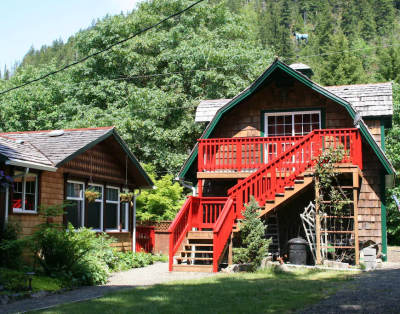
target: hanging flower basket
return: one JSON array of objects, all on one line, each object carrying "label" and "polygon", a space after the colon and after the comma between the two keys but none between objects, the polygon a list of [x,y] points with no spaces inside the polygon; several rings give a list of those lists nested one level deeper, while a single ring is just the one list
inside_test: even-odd
[{"label": "hanging flower basket", "polygon": [[13,179],[10,178],[12,177],[6,176],[5,176],[3,171],[0,171],[0,193],[5,193],[7,189],[13,186]]},{"label": "hanging flower basket", "polygon": [[121,202],[130,202],[132,199],[134,195],[132,192],[128,192],[126,193],[122,193],[120,194]]},{"label": "hanging flower basket", "polygon": [[95,200],[99,198],[101,194],[100,192],[93,189],[86,189],[84,193],[85,197],[88,201],[89,202],[95,202]]}]

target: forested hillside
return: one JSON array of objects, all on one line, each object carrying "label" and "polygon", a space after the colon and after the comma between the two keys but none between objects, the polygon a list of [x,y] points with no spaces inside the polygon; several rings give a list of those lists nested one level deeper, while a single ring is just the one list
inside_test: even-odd
[{"label": "forested hillside", "polygon": [[[194,123],[195,107],[200,99],[230,98],[248,86],[270,63],[276,54],[287,63],[302,62],[311,66],[315,72],[314,80],[323,85],[336,85],[395,81],[395,111],[393,127],[387,134],[386,150],[396,168],[400,170],[400,118],[399,114],[400,84],[400,1],[378,0],[363,0],[353,1],[331,0],[208,0],[180,16],[113,49],[67,70],[38,82],[0,96],[0,129],[4,131],[50,129],[116,125],[132,150],[142,162],[154,165],[156,172],[176,174],[205,126]],[[112,16],[107,16],[75,34],[64,43],[62,39],[55,40],[51,46],[44,46],[37,50],[31,48],[11,77],[7,73],[0,81],[1,91],[57,69],[129,36],[192,4],[193,0],[152,0],[141,3],[133,12]],[[390,229],[392,233],[400,232],[400,216],[390,197],[388,197]],[[298,42],[294,36],[294,32],[308,34],[308,43]],[[400,186],[393,191],[400,191]]]}]

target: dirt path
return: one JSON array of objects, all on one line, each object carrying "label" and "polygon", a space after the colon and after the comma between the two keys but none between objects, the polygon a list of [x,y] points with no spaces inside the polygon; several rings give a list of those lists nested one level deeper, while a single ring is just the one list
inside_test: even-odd
[{"label": "dirt path", "polygon": [[360,274],[356,277],[355,281],[350,282],[342,289],[334,294],[315,304],[308,309],[300,312],[305,314],[314,313],[365,313],[373,314],[382,313],[388,314],[391,313],[400,313],[400,263],[392,263],[388,262],[383,264],[383,268],[373,272]]},{"label": "dirt path", "polygon": [[83,287],[79,289],[61,294],[53,295],[38,299],[28,299],[4,305],[0,305],[0,314],[21,313],[41,309],[54,306],[61,304],[86,300],[103,296],[107,292],[135,287],[152,285],[175,280],[194,279],[217,275],[213,273],[176,272],[174,273],[168,272],[168,263],[156,263],[156,264],[142,268],[133,269],[125,272],[114,273],[107,284],[102,286],[88,287]]}]

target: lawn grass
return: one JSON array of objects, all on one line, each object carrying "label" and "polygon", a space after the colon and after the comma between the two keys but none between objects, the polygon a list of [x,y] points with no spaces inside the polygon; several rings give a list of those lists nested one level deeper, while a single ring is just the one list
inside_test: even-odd
[{"label": "lawn grass", "polygon": [[337,290],[342,283],[352,278],[352,274],[336,271],[300,270],[293,273],[275,273],[270,271],[263,272],[222,275],[195,280],[178,281],[157,285],[109,293],[102,298],[59,306],[40,313],[83,313],[88,314],[108,313],[112,314],[123,313],[187,313],[191,314],[200,313],[288,313],[303,308],[319,300]]}]

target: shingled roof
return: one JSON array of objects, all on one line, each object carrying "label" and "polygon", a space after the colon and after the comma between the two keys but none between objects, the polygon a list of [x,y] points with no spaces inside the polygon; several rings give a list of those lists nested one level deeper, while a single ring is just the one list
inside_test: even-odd
[{"label": "shingled roof", "polygon": [[154,184],[142,167],[139,162],[129,149],[114,127],[102,127],[102,128],[68,129],[55,136],[52,130],[41,131],[0,133],[0,159],[10,164],[27,167],[51,171],[55,171],[60,167],[80,154],[109,137],[113,136],[121,146],[129,158],[135,165],[141,181],[147,184],[139,187],[144,188],[153,187]]},{"label": "shingled roof", "polygon": [[362,117],[387,116],[393,115],[392,83],[378,83],[376,84],[350,85],[324,87],[329,91],[352,104]]},{"label": "shingled roof", "polygon": [[64,130],[64,135],[52,137],[48,135],[52,130],[44,131],[22,132],[0,133],[0,135],[5,135],[20,140],[24,141],[36,148],[38,152],[47,157],[53,166],[57,166],[67,158],[103,136],[112,130],[114,127],[108,127],[104,128],[76,129]]},{"label": "shingled roof", "polygon": [[0,135],[0,155],[5,156],[8,160],[17,161],[37,163],[38,164],[48,166],[53,166],[53,163],[43,154],[35,147],[31,144],[27,142],[22,142],[15,138],[7,137],[3,135]]},{"label": "shingled roof", "polygon": [[[362,117],[389,116],[393,115],[392,83],[379,83],[375,84],[350,85],[336,86],[329,86],[324,88],[339,97],[347,101],[359,112]],[[207,122],[211,121],[217,111],[231,101],[231,99],[220,99],[216,100],[202,100],[197,108],[195,120],[197,122]]]}]

